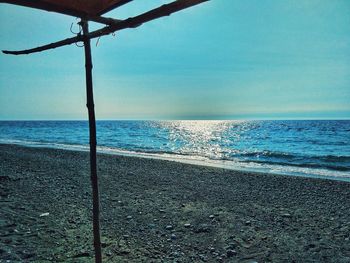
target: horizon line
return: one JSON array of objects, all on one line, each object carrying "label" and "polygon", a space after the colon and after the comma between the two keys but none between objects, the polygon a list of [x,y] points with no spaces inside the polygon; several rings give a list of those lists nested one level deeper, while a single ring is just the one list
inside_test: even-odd
[{"label": "horizon line", "polygon": [[[314,121],[319,120],[323,121],[338,120],[338,121],[345,120],[350,120],[350,117],[346,117],[344,118],[239,118],[225,119],[221,118],[215,119],[207,119],[197,118],[199,119],[183,118],[184,119],[176,118],[173,119],[169,118],[136,118],[134,119],[130,118],[102,119],[96,119],[96,122],[103,121],[262,121],[279,120],[283,121],[284,120],[307,121]],[[0,122],[11,121],[87,121],[88,123],[88,119],[0,119]]]}]

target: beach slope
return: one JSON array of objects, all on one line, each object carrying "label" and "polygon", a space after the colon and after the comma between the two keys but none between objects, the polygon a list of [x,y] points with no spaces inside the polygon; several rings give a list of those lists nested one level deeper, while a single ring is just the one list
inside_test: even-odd
[{"label": "beach slope", "polygon": [[[350,183],[337,181],[264,174],[258,174],[185,164],[169,161],[98,154],[98,171],[100,183],[102,240],[103,256],[106,262],[269,262],[350,262]],[[29,148],[11,145],[0,145],[0,262],[7,260],[37,262],[93,262],[91,199],[88,153],[51,149]]]}]

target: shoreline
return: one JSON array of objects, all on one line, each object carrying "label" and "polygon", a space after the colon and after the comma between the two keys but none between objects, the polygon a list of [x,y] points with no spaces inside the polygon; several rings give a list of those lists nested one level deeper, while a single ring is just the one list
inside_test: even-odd
[{"label": "shoreline", "polygon": [[[101,211],[101,233],[104,259],[108,262],[247,262],[255,261],[260,262],[270,261],[277,262],[348,262],[350,258],[349,234],[350,224],[350,183],[339,181],[245,172],[153,159],[102,154],[98,154],[98,171],[100,183]],[[0,144],[1,169],[0,180],[0,215],[0,260],[18,260],[34,262],[93,262],[91,210],[91,197],[88,153],[55,149],[35,148]]]},{"label": "shoreline", "polygon": [[[319,174],[326,171],[335,174],[340,172],[338,171],[332,171],[319,168],[309,169],[309,173],[304,171],[298,171],[298,169],[306,169],[302,167],[290,166],[287,167],[295,169],[297,171],[286,171],[282,168],[287,166],[285,165],[276,165],[275,167],[271,168],[261,166],[260,168],[250,166],[246,163],[235,162],[228,160],[214,160],[197,156],[191,156],[163,153],[151,153],[131,151],[116,149],[112,147],[101,146],[97,146],[97,153],[102,154],[150,159],[156,159],[160,160],[171,161],[188,164],[202,166],[227,169],[240,172],[244,172],[264,174],[268,174],[297,177],[318,179],[322,179],[339,181],[350,182],[350,177],[343,177],[343,175],[329,175]],[[41,149],[53,149],[84,152],[89,152],[89,145],[75,145],[56,143],[26,142],[27,144],[21,141],[8,143],[0,142],[0,145],[14,145],[24,147],[29,147]],[[317,170],[318,174],[311,174]]]}]

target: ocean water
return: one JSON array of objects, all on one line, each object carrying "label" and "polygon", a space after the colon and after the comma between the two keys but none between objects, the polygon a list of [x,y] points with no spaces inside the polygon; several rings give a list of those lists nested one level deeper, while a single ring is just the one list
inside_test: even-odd
[{"label": "ocean water", "polygon": [[[158,158],[234,169],[311,177],[317,177],[340,180],[350,181],[350,120],[306,120],[298,121],[292,120],[282,121],[192,121],[97,121],[97,133],[98,151],[113,154],[136,155],[148,158]],[[0,143],[25,145],[35,147],[49,147],[84,151],[89,149],[88,125],[87,121],[0,121]]]}]

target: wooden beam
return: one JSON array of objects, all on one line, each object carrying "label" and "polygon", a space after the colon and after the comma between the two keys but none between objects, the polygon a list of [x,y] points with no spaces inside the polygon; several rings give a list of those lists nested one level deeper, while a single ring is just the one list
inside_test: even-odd
[{"label": "wooden beam", "polygon": [[124,20],[122,20],[106,17],[98,16],[90,17],[92,16],[88,16],[84,18],[82,18],[86,20],[87,21],[91,21],[99,23],[110,26],[113,25],[114,25],[122,21]]},{"label": "wooden beam", "polygon": [[[116,22],[111,22],[111,25],[95,31],[89,33],[87,37],[91,39],[99,37],[110,34],[114,32],[128,28],[134,28],[139,26],[146,22],[165,16],[168,16],[173,13],[190,7],[204,2],[205,2],[210,0],[178,0],[171,3],[163,5],[159,7],[137,16]],[[83,41],[82,37],[78,35],[78,36],[70,38],[35,48],[26,50],[18,51],[11,51],[3,50],[2,52],[6,54],[17,55],[29,54],[59,47]]]},{"label": "wooden beam", "polygon": [[89,126],[90,150],[90,174],[92,190],[93,204],[93,234],[94,238],[95,260],[96,263],[101,263],[102,261],[100,234],[99,211],[99,198],[98,179],[97,175],[96,148],[97,143],[96,136],[96,126],[94,104],[93,93],[92,70],[92,64],[91,49],[90,40],[88,37],[89,32],[88,25],[88,21],[82,21],[81,23],[83,31],[83,37],[85,56],[86,83],[87,105],[88,110]]},{"label": "wooden beam", "polygon": [[63,46],[68,45],[79,42],[82,42],[83,40],[83,39],[82,35],[78,35],[77,37],[74,37],[63,40],[53,43],[38,47],[31,49],[19,51],[11,51],[3,50],[1,51],[5,54],[16,55],[30,54],[32,53],[41,52],[47,50],[52,49]]}]

